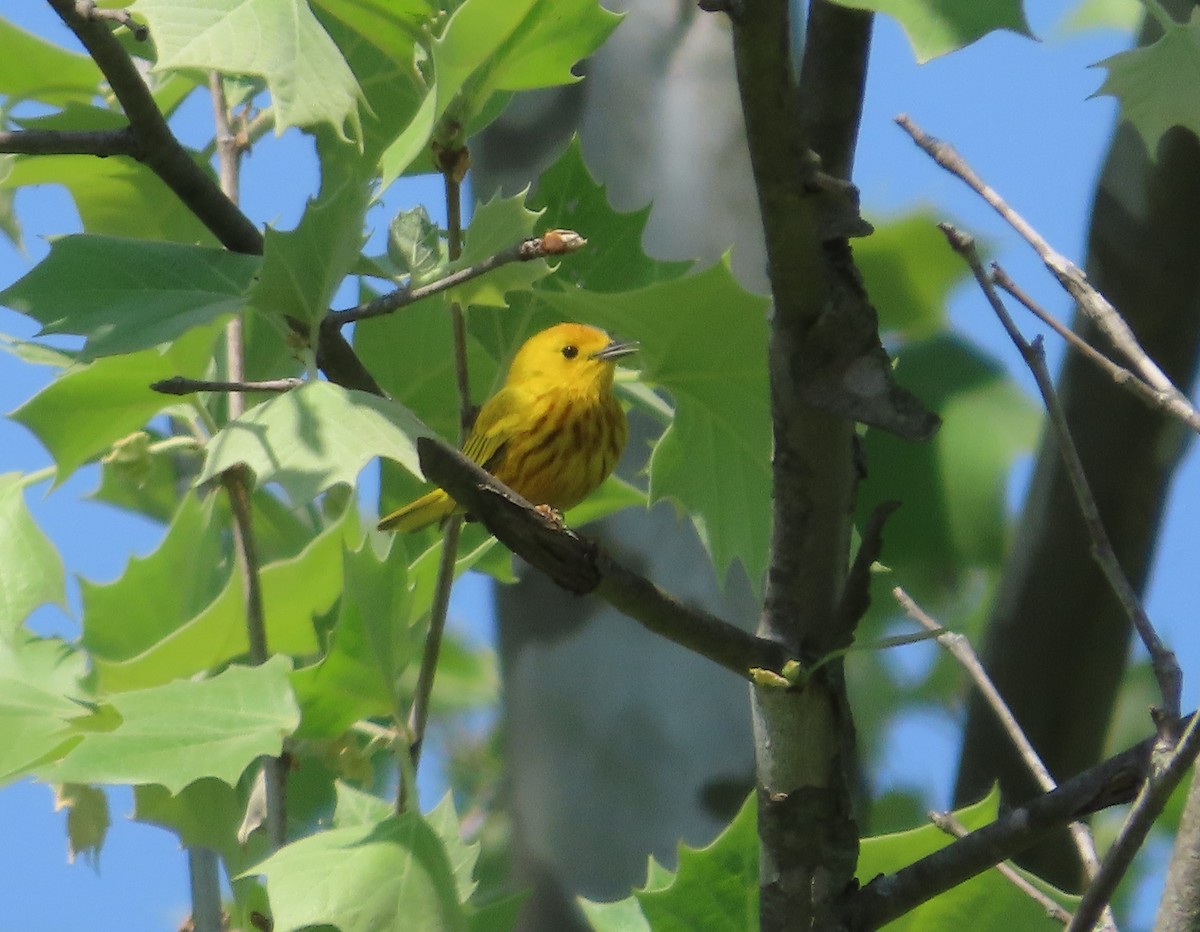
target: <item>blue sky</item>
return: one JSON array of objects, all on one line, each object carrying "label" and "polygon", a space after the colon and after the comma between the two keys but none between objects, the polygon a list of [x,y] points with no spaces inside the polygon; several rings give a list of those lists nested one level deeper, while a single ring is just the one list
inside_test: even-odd
[{"label": "blue sky", "polygon": [[[1066,316],[1068,303],[1033,255],[986,205],[928,160],[891,121],[906,111],[927,131],[947,138],[1060,252],[1081,261],[1090,198],[1116,108],[1110,98],[1088,99],[1101,83],[1102,71],[1087,67],[1124,47],[1127,39],[1113,30],[1064,35],[1058,25],[1069,3],[1029,4],[1037,42],[1009,34],[992,35],[966,50],[918,68],[900,30],[883,17],[878,22],[856,177],[863,192],[864,213],[874,221],[924,205],[986,239],[1012,275],[1050,308]],[[67,865],[63,817],[53,812],[50,788],[27,782],[0,790],[0,830],[11,842],[0,847],[0,915],[5,929],[35,932],[80,928],[134,932],[175,928],[187,910],[186,873],[173,835],[127,821],[132,794],[122,789],[111,794],[114,822],[97,871],[83,864]],[[129,556],[153,550],[161,533],[157,527],[83,498],[97,484],[95,469],[85,468],[50,495],[46,484],[32,489],[29,504],[39,524],[61,549],[69,573],[104,582],[119,576]],[[1191,594],[1184,588],[1200,558],[1195,528],[1200,525],[1200,458],[1192,451],[1176,482],[1148,600],[1150,615],[1178,654],[1186,674],[1200,670],[1200,643],[1188,623]],[[289,228],[316,187],[316,168],[309,143],[295,132],[262,141],[244,165],[244,208],[257,222]],[[939,804],[946,802],[957,748],[956,723],[946,715],[930,714],[909,719],[890,739],[884,783],[924,787]],[[47,252],[43,235],[70,230],[76,221],[70,199],[59,189],[21,191],[17,205],[25,225],[27,255],[0,240],[0,288],[12,282]],[[996,353],[1032,394],[1032,382],[973,287],[960,289],[950,306],[953,325]],[[31,471],[48,465],[48,455],[22,427],[6,420],[0,423],[0,469]],[[44,385],[47,373],[0,355],[0,409],[10,411]],[[435,217],[440,213],[440,182],[395,187],[371,218],[381,228],[395,209],[423,201]],[[5,16],[73,49],[70,35],[43,3],[6,4]],[[177,119],[181,135],[192,143],[206,137],[211,117],[207,98],[197,93]],[[456,596],[454,614],[486,630],[485,589],[477,584]],[[77,620],[47,610],[38,614],[38,629],[76,636]],[[29,338],[36,328],[15,313],[0,308],[0,333]],[[1185,706],[1197,703],[1195,679],[1185,680]],[[1019,496],[1024,470],[1018,470],[1012,495]],[[433,800],[439,787],[429,784],[422,797]],[[1049,340],[1053,360],[1060,356],[1056,341]],[[1030,336],[1039,331],[1021,320]]]}]

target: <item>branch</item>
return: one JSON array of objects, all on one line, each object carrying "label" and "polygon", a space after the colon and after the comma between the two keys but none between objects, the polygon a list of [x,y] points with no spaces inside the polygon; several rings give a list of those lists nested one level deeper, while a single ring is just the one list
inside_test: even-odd
[{"label": "branch", "polygon": [[81,131],[35,130],[0,131],[0,153],[35,155],[81,154],[102,157],[121,155],[136,157],[138,146],[136,138],[129,127],[116,130]]},{"label": "branch", "polygon": [[587,240],[572,230],[551,230],[541,236],[524,240],[475,264],[451,273],[440,279],[415,287],[401,288],[349,309],[330,312],[327,319],[339,327],[349,323],[389,314],[414,303],[462,284],[509,263],[530,261],[574,252],[587,244]]},{"label": "branch", "polygon": [[97,21],[106,20],[114,22],[129,29],[135,40],[142,42],[146,41],[150,35],[146,26],[135,21],[128,9],[116,9],[98,8],[94,0],[84,0],[77,7],[83,15],[92,20]]},{"label": "branch", "polygon": [[1089,283],[1084,272],[1052,248],[1044,238],[975,173],[951,145],[928,135],[903,114],[895,119],[918,146],[943,168],[960,178],[986,201],[1030,244],[1062,286],[1074,299],[1083,313],[1097,324],[1119,351],[1134,365],[1142,379],[1157,390],[1186,403],[1186,398],[1142,348],[1127,323],[1107,299]]},{"label": "branch", "polygon": [[1046,365],[1040,336],[1031,343],[1025,340],[1001,301],[983,268],[972,238],[945,222],[939,225],[951,246],[967,263],[993,309],[1033,374],[1044,401],[1062,458],[1092,543],[1092,554],[1149,653],[1162,700],[1163,717],[1157,723],[1165,741],[1174,744],[1179,720],[1182,675],[1174,654],[1160,639],[1117,560],[1090,489],[1061,404]]},{"label": "branch", "polygon": [[[1034,901],[1046,911],[1047,915],[1065,925],[1071,921],[1073,915],[1051,897],[1043,892],[1019,873],[1008,862],[1001,862],[995,865],[995,869],[1019,890]],[[962,838],[969,834],[969,830],[950,812],[929,812],[928,816],[933,824],[944,832],[956,838]]]},{"label": "branch", "polygon": [[297,378],[287,378],[259,381],[219,381],[201,380],[178,376],[151,383],[150,389],[165,394],[181,396],[203,391],[232,393],[255,392],[267,392],[280,393],[293,390],[304,384],[304,380]]},{"label": "branch", "polygon": [[1200,413],[1185,397],[1156,390],[1129,370],[1111,361],[1071,329],[1063,324],[1030,297],[1007,273],[997,262],[990,264],[990,278],[1000,288],[1012,296],[1065,340],[1070,347],[1078,351],[1110,376],[1115,384],[1131,393],[1149,406],[1165,412],[1177,418],[1193,431],[1200,433]]},{"label": "branch", "polygon": [[899,917],[936,896],[955,887],[992,866],[1020,854],[1061,827],[1097,811],[1132,800],[1149,773],[1152,751],[1159,738],[1155,735],[1063,783],[1056,789],[1009,811],[990,824],[892,874],[878,877],[847,898],[844,915],[848,930],[873,930]]},{"label": "branch", "polygon": [[1147,778],[1121,830],[1106,854],[1100,873],[1084,893],[1068,932],[1087,932],[1096,923],[1144,842],[1153,824],[1166,805],[1171,794],[1200,754],[1200,716],[1194,716],[1179,742],[1162,765],[1153,769]]},{"label": "branch", "polygon": [[580,537],[543,513],[452,447],[435,439],[421,438],[417,442],[422,471],[428,479],[443,488],[507,547],[564,588],[578,594],[593,592],[647,629],[705,657],[748,680],[753,669],[765,669],[780,673],[789,656],[781,645],[753,635],[713,615],[681,603],[648,580],[619,563],[594,542]]}]

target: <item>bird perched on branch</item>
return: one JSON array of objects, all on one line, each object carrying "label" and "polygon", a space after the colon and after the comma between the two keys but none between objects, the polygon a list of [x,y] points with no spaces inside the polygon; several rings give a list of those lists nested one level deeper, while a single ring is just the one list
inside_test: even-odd
[{"label": "bird perched on branch", "polygon": [[[503,387],[483,405],[462,450],[466,456],[532,503],[564,511],[579,503],[598,487],[615,467],[627,440],[626,418],[613,392],[615,361],[637,350],[637,342],[613,342],[602,329],[575,323],[561,323],[539,332],[525,342],[514,357]],[[438,488],[384,517],[378,529],[400,532],[416,531],[463,509],[444,491]]]}]

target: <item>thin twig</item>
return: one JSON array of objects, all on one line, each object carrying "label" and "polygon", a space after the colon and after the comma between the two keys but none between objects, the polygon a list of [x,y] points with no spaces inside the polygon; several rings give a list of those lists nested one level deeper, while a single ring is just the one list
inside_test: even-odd
[{"label": "thin twig", "polygon": [[1173,792],[1200,754],[1200,714],[1192,718],[1178,744],[1160,766],[1153,767],[1117,836],[1107,852],[1099,874],[1085,892],[1067,932],[1088,932],[1096,923],[1144,842],[1154,822],[1158,818]]},{"label": "thin twig", "polygon": [[[1014,869],[1008,862],[1004,861],[995,865],[995,869],[1019,890],[1034,901],[1046,911],[1047,915],[1065,925],[1071,921],[1072,914],[1051,897],[1039,889]],[[964,838],[970,831],[950,812],[939,813],[930,811],[928,816],[933,824],[947,834],[957,838]]]},{"label": "thin twig", "polygon": [[303,379],[289,377],[280,379],[259,381],[222,381],[200,380],[176,376],[150,384],[150,389],[164,394],[177,395],[185,395],[203,391],[228,393],[259,392],[281,393],[293,390],[305,384]]},{"label": "thin twig", "polygon": [[972,237],[943,222],[939,226],[952,247],[967,263],[993,309],[1033,374],[1047,409],[1051,425],[1092,544],[1092,554],[1149,653],[1162,700],[1162,714],[1157,722],[1166,745],[1173,745],[1178,732],[1182,675],[1174,654],[1159,637],[1117,560],[1090,489],[1062,407],[1046,364],[1040,336],[1027,342],[1012,319],[983,268]]},{"label": "thin twig", "polygon": [[1114,345],[1132,364],[1143,380],[1157,390],[1173,397],[1186,399],[1143,349],[1126,322],[1108,300],[1088,282],[1084,272],[1052,248],[1046,240],[1020,215],[980,178],[951,145],[926,134],[905,113],[895,119],[918,146],[940,166],[960,178],[1001,215],[1033,248],[1066,291],[1074,298],[1082,312],[1096,323]]},{"label": "thin twig", "polygon": [[329,312],[328,319],[339,326],[392,313],[416,302],[455,287],[509,263],[530,261],[572,252],[586,245],[588,240],[571,230],[552,230],[541,236],[524,240],[468,267],[454,271],[439,279],[415,287],[398,289],[352,308]]},{"label": "thin twig", "polygon": [[38,155],[77,154],[104,157],[123,155],[136,157],[138,146],[136,138],[129,127],[119,129],[88,131],[46,130],[24,130],[0,131],[0,153]]},{"label": "thin twig", "polygon": [[[909,615],[929,631],[945,631],[936,638],[937,643],[951,654],[969,675],[998,719],[1022,758],[1044,792],[1054,790],[1057,784],[977,657],[968,639],[957,632],[946,631],[915,602],[902,587],[895,587],[892,594]],[[1083,822],[1075,822],[1069,826],[1088,880],[1094,879],[1099,869],[1099,860],[1089,828]]]},{"label": "thin twig", "polygon": [[[221,476],[232,506],[234,547],[238,554],[246,607],[246,623],[250,660],[255,665],[265,663],[270,655],[267,639],[259,560],[255,539],[250,498],[251,480],[245,465],[236,465]],[[212,99],[218,159],[218,171],[222,193],[236,207],[240,186],[240,153],[229,132],[228,108],[221,77],[216,71],[209,74],[209,87]],[[286,766],[281,758],[265,756],[261,759],[265,786],[266,824],[269,848],[274,851],[286,844]],[[227,325],[225,333],[226,367],[231,385],[245,382],[243,318],[236,314]],[[245,399],[238,391],[227,395],[228,416],[231,421],[245,412]]]},{"label": "thin twig", "polygon": [[[430,620],[408,722],[410,741],[409,751],[414,783],[418,770],[425,738],[432,692],[447,617],[450,594],[453,585],[459,539],[463,521],[462,516],[454,515],[446,522]],[[456,155],[438,151],[438,162],[443,174],[447,208],[448,255],[451,262],[460,259],[462,248],[461,184],[468,162],[464,149]],[[467,363],[465,321],[461,306],[455,301],[450,308],[453,323],[455,368],[460,410],[460,447],[470,427],[471,405]],[[401,765],[396,809],[402,813],[407,805],[405,776]]]},{"label": "thin twig", "polygon": [[1163,411],[1179,419],[1193,431],[1200,432],[1200,412],[1185,398],[1158,391],[1143,381],[1133,372],[1115,363],[1052,315],[1019,286],[997,262],[990,264],[990,277],[997,286],[1009,294],[1050,327],[1071,346],[1107,373],[1115,384],[1129,392],[1152,408]]}]

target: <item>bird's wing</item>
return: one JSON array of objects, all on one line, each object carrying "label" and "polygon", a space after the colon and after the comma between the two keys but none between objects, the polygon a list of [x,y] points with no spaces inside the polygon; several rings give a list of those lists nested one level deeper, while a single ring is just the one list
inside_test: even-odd
[{"label": "bird's wing", "polygon": [[520,393],[509,387],[504,387],[487,401],[482,407],[463,448],[464,455],[484,468],[494,472],[496,464],[501,456],[506,442],[516,431],[520,423]]}]

